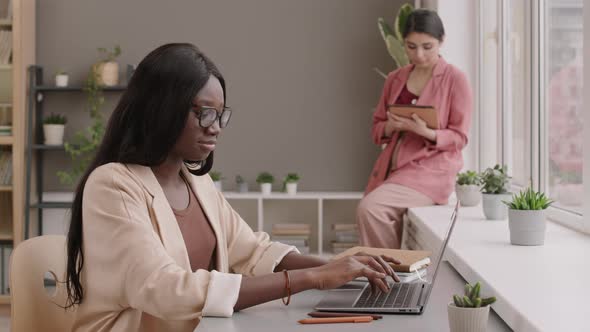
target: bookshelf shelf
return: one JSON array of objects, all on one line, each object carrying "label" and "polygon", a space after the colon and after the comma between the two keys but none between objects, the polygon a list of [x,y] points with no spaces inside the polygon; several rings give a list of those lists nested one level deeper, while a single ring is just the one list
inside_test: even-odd
[{"label": "bookshelf shelf", "polygon": [[[33,87],[34,90],[38,92],[83,92],[86,87],[80,86],[74,86],[60,87],[48,85],[38,85]],[[101,90],[107,92],[119,92],[124,91],[127,87],[119,85],[121,86],[102,87]]]},{"label": "bookshelf shelf", "polygon": [[12,70],[12,68],[13,68],[11,64],[0,64],[0,70]]},{"label": "bookshelf shelf", "polygon": [[0,145],[12,145],[14,140],[13,136],[0,136]]},{"label": "bookshelf shelf", "polygon": [[13,25],[13,21],[10,19],[0,19],[0,26],[5,27],[11,27]]},{"label": "bookshelf shelf", "polygon": [[10,304],[10,295],[0,295],[0,304]]},{"label": "bookshelf shelf", "polygon": [[14,188],[10,185],[0,185],[0,192],[11,192],[13,189]]}]

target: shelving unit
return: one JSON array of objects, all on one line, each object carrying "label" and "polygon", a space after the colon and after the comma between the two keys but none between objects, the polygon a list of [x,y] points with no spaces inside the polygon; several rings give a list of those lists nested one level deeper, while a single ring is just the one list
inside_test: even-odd
[{"label": "shelving unit", "polygon": [[[44,84],[43,77],[43,68],[39,66],[31,66],[28,68],[29,84],[29,102],[27,106],[28,122],[26,157],[26,170],[24,228],[25,238],[30,238],[31,214],[31,209],[36,210],[37,231],[38,235],[43,234],[43,209],[66,209],[71,207],[71,202],[62,202],[44,201],[42,198],[44,186],[43,172],[44,166],[44,154],[55,151],[65,152],[64,145],[47,145],[43,144],[43,131],[42,120],[44,117],[44,105],[45,95],[51,93],[84,93],[84,86],[75,86],[59,87]],[[104,87],[100,89],[105,92],[120,92],[124,91],[126,87],[122,86]],[[36,193],[36,197],[32,198],[32,191]],[[130,75],[130,68],[128,68],[128,78]]]},{"label": "shelving unit", "polygon": [[[25,128],[26,116],[25,107],[27,95],[26,72],[27,66],[35,62],[35,16],[36,0],[12,0],[12,19],[0,18],[0,30],[12,30],[12,51],[10,64],[0,64],[0,106],[11,109],[10,116],[12,127],[10,136],[0,136],[0,149],[5,152],[10,152],[12,157],[12,183],[0,185],[0,243],[2,247],[0,251],[1,279],[4,283],[0,287],[4,293],[8,274],[8,259],[11,249],[17,246],[23,239],[24,178],[24,164]],[[2,293],[0,297],[0,304],[10,303],[10,294]],[[0,6],[4,7],[8,4],[8,0],[0,0]]]},{"label": "shelving unit", "polygon": [[222,192],[232,206],[253,229],[259,231],[264,231],[270,234],[272,224],[276,222],[303,222],[311,224],[312,231],[310,247],[311,253],[323,256],[329,252],[330,240],[334,238],[329,225],[335,222],[354,223],[356,206],[364,194],[360,192],[299,192],[294,195],[278,192],[274,192],[268,195],[257,192],[240,193],[234,192]]}]

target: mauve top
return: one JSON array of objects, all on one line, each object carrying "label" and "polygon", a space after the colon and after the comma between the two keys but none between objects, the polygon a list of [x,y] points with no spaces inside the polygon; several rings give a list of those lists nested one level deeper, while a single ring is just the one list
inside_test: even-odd
[{"label": "mauve top", "polygon": [[411,132],[406,133],[398,150],[396,170],[389,172],[389,168],[395,146],[399,136],[399,132],[394,132],[391,137],[384,136],[384,128],[387,121],[387,106],[396,102],[404,87],[414,66],[410,64],[396,70],[388,75],[376,110],[373,116],[373,123],[371,132],[374,143],[378,145],[387,144],[375,163],[369,179],[365,195],[384,182],[399,184],[416,190],[428,196],[437,204],[446,204],[453,190],[456,176],[463,166],[462,149],[466,146],[473,105],[471,89],[465,75],[458,69],[440,57],[433,69],[432,77],[423,90],[415,105],[433,106],[438,114],[439,129],[436,130],[437,139],[435,143]]},{"label": "mauve top", "polygon": [[187,189],[189,193],[189,205],[183,210],[173,210],[183,237],[187,250],[192,271],[196,271],[200,269],[211,271],[214,267],[215,260],[213,258],[216,245],[216,240],[214,232],[211,227],[196,196],[187,183]]}]

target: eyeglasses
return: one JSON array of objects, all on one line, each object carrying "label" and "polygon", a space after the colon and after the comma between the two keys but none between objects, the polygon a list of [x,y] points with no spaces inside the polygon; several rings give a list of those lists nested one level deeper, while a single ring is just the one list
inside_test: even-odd
[{"label": "eyeglasses", "polygon": [[199,120],[199,125],[203,128],[207,128],[214,124],[214,122],[219,118],[219,124],[220,128],[225,128],[228,124],[232,113],[232,109],[228,107],[223,108],[222,112],[218,112],[216,108],[212,107],[202,106],[193,105],[191,109],[195,114]]}]

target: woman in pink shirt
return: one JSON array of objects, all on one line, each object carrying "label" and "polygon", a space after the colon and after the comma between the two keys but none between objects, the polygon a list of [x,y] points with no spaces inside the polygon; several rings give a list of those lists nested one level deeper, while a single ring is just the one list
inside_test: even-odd
[{"label": "woman in pink shirt", "polygon": [[[401,244],[402,224],[403,215],[409,207],[437,204],[446,204],[453,188],[456,175],[463,165],[461,150],[466,146],[472,111],[472,96],[469,84],[464,74],[458,69],[444,60],[438,53],[444,39],[444,27],[436,12],[419,8],[410,14],[403,32],[405,50],[411,63],[390,73],[385,82],[382,94],[373,117],[372,138],[376,145],[386,144],[374,166],[363,198],[357,208],[357,221],[362,245],[376,247],[399,248]],[[390,104],[408,104],[434,106],[438,114],[439,129],[435,130],[428,128],[423,120],[415,115],[410,119],[395,116],[386,111]]]}]

